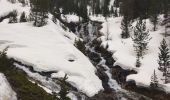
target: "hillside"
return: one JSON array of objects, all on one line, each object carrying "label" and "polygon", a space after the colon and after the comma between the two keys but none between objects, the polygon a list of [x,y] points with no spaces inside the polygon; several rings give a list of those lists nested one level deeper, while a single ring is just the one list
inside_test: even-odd
[{"label": "hillside", "polygon": [[10,89],[6,93],[0,92],[0,100],[24,100],[40,100],[38,99],[47,100],[101,100],[167,100],[170,96],[170,71],[169,67],[170,63],[169,48],[169,42],[170,30],[169,26],[170,12],[170,2],[166,0],[163,1],[157,0],[157,2],[152,0],[147,1],[143,0],[143,1],[136,0],[132,1],[116,0],[75,0],[71,1],[67,0],[49,0],[0,0],[0,67],[0,71],[2,82],[1,89],[4,90]]}]

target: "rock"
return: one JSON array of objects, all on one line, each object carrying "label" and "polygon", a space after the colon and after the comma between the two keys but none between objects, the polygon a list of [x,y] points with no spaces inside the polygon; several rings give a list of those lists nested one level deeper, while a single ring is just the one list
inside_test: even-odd
[{"label": "rock", "polygon": [[89,99],[90,100],[118,100],[114,92],[109,93],[101,92],[100,93],[96,95]]}]

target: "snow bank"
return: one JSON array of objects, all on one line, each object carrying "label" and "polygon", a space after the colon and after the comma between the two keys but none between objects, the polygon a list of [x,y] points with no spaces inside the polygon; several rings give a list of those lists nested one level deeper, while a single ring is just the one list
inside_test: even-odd
[{"label": "snow bank", "polygon": [[17,60],[22,61],[22,62],[33,66],[35,70],[40,71],[62,71],[67,74],[69,78],[68,81],[81,91],[85,93],[89,96],[92,96],[102,89],[102,84],[100,80],[95,74],[96,69],[95,68],[90,62],[88,58],[81,53],[73,44],[76,37],[73,33],[67,32],[63,30],[59,24],[55,24],[51,21],[49,19],[49,22],[47,26],[41,27],[33,27],[31,23],[24,23],[10,24],[0,23],[0,47],[1,49],[9,45],[10,47],[8,51],[8,56],[16,59]]},{"label": "snow bank", "polygon": [[12,89],[5,76],[1,73],[0,74],[0,100],[17,100],[16,94]]}]

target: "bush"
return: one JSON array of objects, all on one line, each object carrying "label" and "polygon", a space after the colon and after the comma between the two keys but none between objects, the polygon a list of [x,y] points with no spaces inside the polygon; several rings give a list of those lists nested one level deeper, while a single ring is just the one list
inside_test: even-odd
[{"label": "bush", "polygon": [[25,13],[24,11],[21,15],[20,20],[20,22],[27,22],[26,15],[25,17]]},{"label": "bush", "polygon": [[4,73],[7,78],[8,81],[14,90],[17,94],[17,96],[18,100],[56,100],[54,99],[53,99],[52,95],[49,94],[44,90],[36,84],[33,83],[28,80],[26,73],[25,73],[21,70],[18,69],[13,65],[14,61],[15,60],[7,58],[6,52],[8,48],[6,48],[1,52],[0,53],[0,72]]},{"label": "bush", "polygon": [[86,50],[85,43],[79,39],[80,40],[75,40],[74,46],[78,48],[85,56],[86,54]]},{"label": "bush", "polygon": [[11,16],[9,18],[9,23],[17,23],[18,22],[17,17],[17,11],[15,9],[12,13],[11,11]]}]

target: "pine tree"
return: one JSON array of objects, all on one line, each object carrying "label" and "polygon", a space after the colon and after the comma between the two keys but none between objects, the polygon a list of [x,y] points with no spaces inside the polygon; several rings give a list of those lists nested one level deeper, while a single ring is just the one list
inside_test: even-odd
[{"label": "pine tree", "polygon": [[75,40],[74,45],[76,47],[85,55],[86,55],[86,50],[85,43],[79,39],[77,40]]},{"label": "pine tree", "polygon": [[170,76],[170,71],[169,73],[170,66],[169,68],[170,62],[170,57],[169,52],[170,54],[168,46],[165,39],[163,39],[160,45],[159,50],[160,50],[158,64],[159,64],[159,68],[158,68],[162,73],[163,71],[163,75],[164,79],[163,77],[162,81],[163,79],[165,84],[169,82],[168,79]]},{"label": "pine tree", "polygon": [[158,15],[159,14],[152,14],[154,15],[150,16],[150,20],[153,25],[153,31],[156,31],[157,30],[158,18],[159,20]]},{"label": "pine tree", "polygon": [[24,11],[21,15],[20,20],[20,22],[27,22],[26,15],[25,17],[25,13]]},{"label": "pine tree", "polygon": [[117,7],[114,13],[115,15],[113,16],[118,17],[118,14]]},{"label": "pine tree", "polygon": [[151,77],[151,81],[150,85],[153,89],[154,88],[158,87],[158,80],[155,70],[154,71],[154,72],[152,76]]},{"label": "pine tree", "polygon": [[165,27],[165,38],[168,33],[168,28],[170,28],[170,13],[169,16],[168,14],[164,20],[163,19],[162,25],[166,26]]},{"label": "pine tree", "polygon": [[146,22],[145,21],[143,22],[142,20],[138,20],[140,21],[137,21],[137,23],[134,29],[134,36],[133,34],[132,39],[134,43],[134,45],[133,45],[135,49],[137,56],[142,57],[143,57],[143,56],[146,52],[147,49],[148,51],[148,44],[151,39],[149,36],[150,35],[148,31],[146,29]]},{"label": "pine tree", "polygon": [[39,27],[43,26],[47,24],[48,13],[49,5],[49,1],[47,0],[30,0],[31,10],[30,17],[31,15],[31,19],[32,21],[33,19],[34,23],[33,25]]},{"label": "pine tree", "polygon": [[138,51],[136,58],[136,67],[140,67],[141,66],[140,55],[139,57],[139,53]]},{"label": "pine tree", "polygon": [[125,39],[125,38],[129,38],[130,36],[131,26],[132,28],[131,23],[131,21],[127,18],[129,17],[125,15],[122,20],[121,24],[122,34],[121,32],[121,37]]},{"label": "pine tree", "polygon": [[104,17],[108,17],[110,13],[109,8],[110,0],[104,0],[103,3],[104,3],[103,6],[103,15]]},{"label": "pine tree", "polygon": [[66,95],[69,93],[69,89],[67,85],[66,80],[68,79],[67,74],[66,74],[62,80],[60,84],[61,89],[59,93],[58,92],[59,98],[59,100],[72,100]]},{"label": "pine tree", "polygon": [[10,18],[9,19],[9,23],[17,23],[18,22],[17,15],[17,11],[15,9],[11,14]]},{"label": "pine tree", "polygon": [[153,28],[154,31],[156,31],[158,22],[158,17],[159,13],[160,9],[159,11],[160,7],[160,0],[150,0],[151,5],[149,9],[150,20],[152,23],[154,27]]}]

